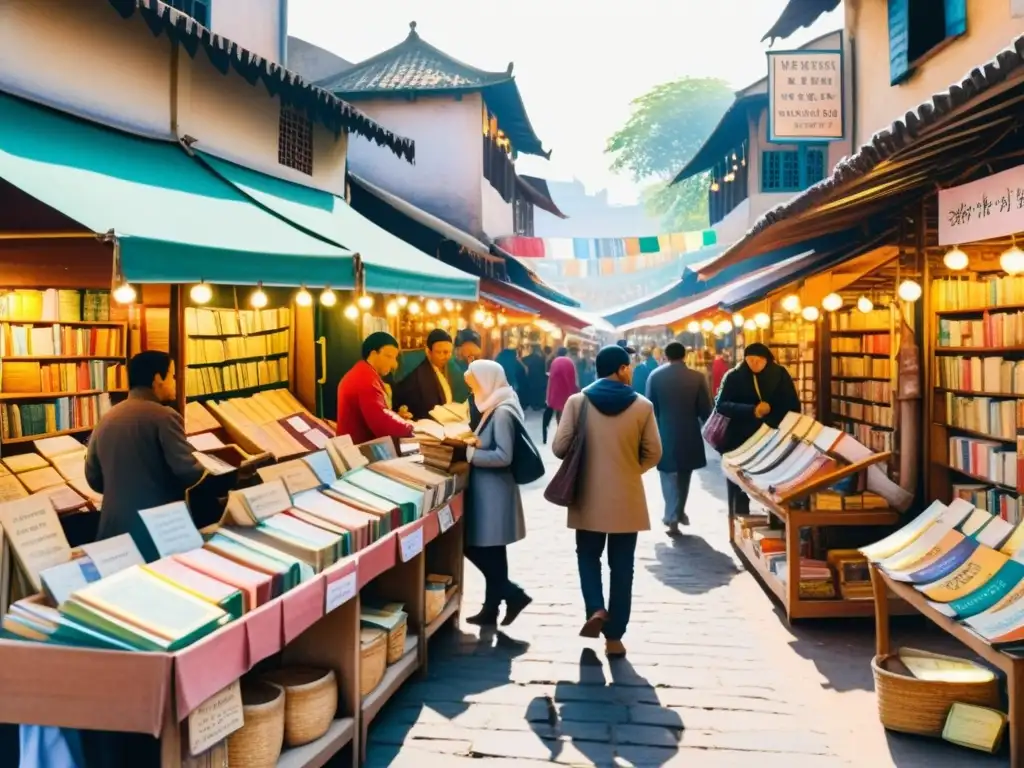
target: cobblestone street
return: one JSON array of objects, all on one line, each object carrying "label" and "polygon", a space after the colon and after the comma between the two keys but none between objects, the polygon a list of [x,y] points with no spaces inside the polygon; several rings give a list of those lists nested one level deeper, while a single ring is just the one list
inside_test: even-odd
[{"label": "cobblestone street", "polygon": [[[512,575],[535,599],[507,633],[483,632],[467,625],[434,640],[445,648],[433,654],[429,674],[410,682],[371,728],[367,765],[459,768],[473,758],[487,759],[489,768],[553,763],[589,766],[735,766],[827,768],[844,765],[909,768],[943,766],[1005,765],[1005,760],[984,757],[937,742],[886,734],[878,722],[869,664],[874,645],[871,621],[837,622],[788,628],[758,583],[739,566],[728,545],[725,518],[725,486],[716,461],[695,476],[688,509],[693,524],[688,535],[672,542],[657,524],[662,508],[656,471],[645,477],[654,530],[641,536],[637,553],[633,614],[626,640],[629,658],[608,663],[600,643],[577,637],[583,614],[576,573],[573,536],[564,526],[565,512],[544,502],[541,485],[523,490],[529,537],[510,549]],[[896,628],[894,641],[937,650],[949,648],[921,622],[911,621]],[[475,612],[482,599],[482,577],[467,563],[465,615]]]}]

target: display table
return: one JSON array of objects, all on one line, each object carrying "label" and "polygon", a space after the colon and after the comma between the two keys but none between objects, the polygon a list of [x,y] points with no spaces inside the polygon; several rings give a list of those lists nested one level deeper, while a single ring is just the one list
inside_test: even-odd
[{"label": "display table", "polygon": [[[189,755],[188,717],[208,699],[246,674],[258,663],[278,653],[284,665],[304,665],[333,669],[339,686],[337,718],[321,740],[283,752],[278,766],[317,768],[346,746],[352,745],[353,765],[365,747],[365,734],[370,721],[404,681],[427,665],[427,639],[459,614],[460,593],[454,593],[439,618],[425,626],[425,576],[429,568],[450,575],[461,589],[463,573],[463,496],[461,491],[442,507],[386,535],[372,545],[326,569],[311,580],[260,607],[182,651],[172,654],[109,651],[18,641],[0,641],[0,722],[149,734],[161,740],[161,768],[197,767],[218,761],[227,752],[223,741],[200,755]],[[409,643],[404,658],[389,668],[383,681],[365,699],[360,696],[360,609],[362,592],[366,587],[406,604]]]}]

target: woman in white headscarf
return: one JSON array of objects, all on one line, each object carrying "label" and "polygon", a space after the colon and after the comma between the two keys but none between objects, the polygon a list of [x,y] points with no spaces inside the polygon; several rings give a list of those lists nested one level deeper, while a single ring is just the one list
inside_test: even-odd
[{"label": "woman in white headscarf", "polygon": [[484,626],[496,626],[501,603],[506,604],[502,626],[510,624],[532,601],[522,588],[509,580],[506,546],[525,538],[525,523],[520,492],[511,470],[517,425],[523,422],[523,412],[517,396],[500,364],[489,360],[476,360],[469,365],[465,378],[481,416],[467,457],[471,467],[466,497],[466,556],[484,575],[486,582],[485,601],[480,613],[466,619],[468,623]]}]

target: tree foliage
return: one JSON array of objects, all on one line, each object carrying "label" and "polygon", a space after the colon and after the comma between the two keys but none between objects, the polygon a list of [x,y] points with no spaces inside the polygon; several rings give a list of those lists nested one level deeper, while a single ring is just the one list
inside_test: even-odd
[{"label": "tree foliage", "polygon": [[708,226],[707,197],[707,181],[705,173],[672,186],[670,181],[696,153],[711,133],[734,98],[728,84],[722,79],[686,77],[657,86],[632,102],[632,113],[626,124],[607,141],[606,152],[614,157],[610,168],[615,172],[627,171],[636,182],[650,182],[643,192],[644,203],[651,214],[661,217],[663,226],[673,231],[698,229]]}]

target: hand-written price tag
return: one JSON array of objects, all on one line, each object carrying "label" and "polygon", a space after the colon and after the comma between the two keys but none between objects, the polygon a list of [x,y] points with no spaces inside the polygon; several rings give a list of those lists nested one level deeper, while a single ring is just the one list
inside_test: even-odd
[{"label": "hand-written price tag", "polygon": [[400,548],[401,558],[403,562],[408,562],[421,553],[423,549],[423,531],[422,527],[418,527],[415,531],[405,536],[400,539]]},{"label": "hand-written price tag", "polygon": [[239,681],[235,681],[227,687],[205,701],[189,715],[189,743],[190,751],[193,756],[198,756],[244,726],[243,707]]},{"label": "hand-written price tag", "polygon": [[330,612],[336,609],[351,599],[356,595],[357,587],[357,573],[354,571],[333,582],[328,583],[326,591],[326,597],[325,612]]},{"label": "hand-written price tag", "polygon": [[437,512],[438,516],[440,531],[442,534],[448,531],[454,524],[454,517],[450,506],[445,506]]}]

